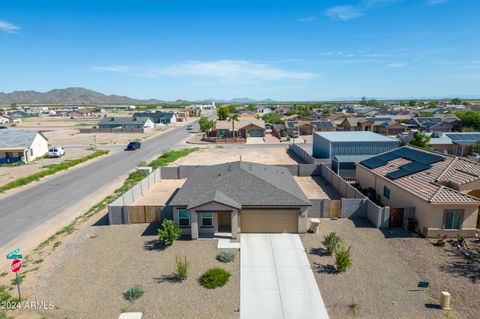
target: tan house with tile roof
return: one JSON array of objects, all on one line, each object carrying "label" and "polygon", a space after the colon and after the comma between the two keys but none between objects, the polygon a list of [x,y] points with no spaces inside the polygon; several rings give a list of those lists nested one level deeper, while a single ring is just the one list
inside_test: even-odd
[{"label": "tan house with tile roof", "polygon": [[375,190],[378,199],[382,204],[391,208],[390,221],[391,226],[398,226],[398,220],[405,227],[408,218],[418,221],[418,230],[423,236],[434,237],[446,235],[453,238],[459,235],[466,237],[474,237],[476,232],[480,199],[474,196],[480,196],[480,164],[461,158],[447,156],[407,146],[378,155],[358,163],[356,169],[356,179],[363,189],[371,188]]}]

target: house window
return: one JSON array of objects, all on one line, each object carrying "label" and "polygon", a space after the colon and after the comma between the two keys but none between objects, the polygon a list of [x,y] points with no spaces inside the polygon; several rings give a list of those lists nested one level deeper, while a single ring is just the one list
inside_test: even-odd
[{"label": "house window", "polygon": [[384,186],[383,192],[383,196],[388,199],[390,199],[390,189],[388,187]]},{"label": "house window", "polygon": [[445,212],[444,229],[460,229],[462,221],[462,210],[447,210]]},{"label": "house window", "polygon": [[213,226],[213,213],[209,212],[207,213],[202,213],[202,226]]},{"label": "house window", "polygon": [[189,214],[187,209],[179,209],[179,225],[182,226],[189,226]]}]

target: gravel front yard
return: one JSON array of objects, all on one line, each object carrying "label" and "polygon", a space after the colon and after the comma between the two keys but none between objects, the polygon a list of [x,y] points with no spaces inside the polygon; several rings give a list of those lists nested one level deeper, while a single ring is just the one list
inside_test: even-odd
[{"label": "gravel front yard", "polygon": [[[225,264],[218,262],[215,258],[218,251],[216,247],[218,241],[208,240],[179,240],[165,250],[159,248],[156,233],[157,225],[134,224],[128,225],[94,228],[93,234],[82,245],[59,269],[48,278],[43,288],[38,287],[37,300],[49,300],[55,303],[56,310],[42,312],[49,318],[117,318],[122,311],[142,311],[145,318],[238,318],[240,294],[239,281],[239,254],[237,250],[235,262]],[[205,270],[215,266],[222,267],[231,273],[230,281],[224,287],[211,290],[201,287],[197,280]],[[175,282],[172,278],[176,256],[183,258],[185,255],[189,263],[188,279],[183,282]],[[141,298],[133,302],[129,302],[123,299],[123,292],[136,284],[143,286],[145,293]]]},{"label": "gravel front yard", "polygon": [[[437,318],[442,317],[444,311],[434,308],[433,304],[438,304],[439,300],[432,298],[428,292],[417,288],[418,281],[424,280],[429,278],[421,278],[401,256],[397,254],[382,233],[364,221],[357,222],[347,219],[332,220],[328,219],[321,219],[319,234],[305,234],[301,237],[330,317],[331,319],[355,317],[351,304],[358,304],[355,318],[387,318],[404,319],[411,318]],[[334,270],[335,264],[334,257],[325,255],[325,251],[321,242],[326,234],[334,231],[343,238],[346,245],[352,245],[353,266],[344,273],[337,274]]]},{"label": "gravel front yard", "polygon": [[409,266],[414,270],[425,280],[430,282],[429,292],[438,295],[440,291],[448,291],[451,295],[451,306],[458,315],[459,318],[472,319],[480,318],[480,262],[479,258],[480,254],[480,243],[469,242],[469,246],[474,253],[476,249],[476,259],[471,260],[464,257],[455,252],[453,247],[448,242],[444,248],[434,246],[430,241],[420,238],[394,238],[388,240],[395,252],[408,262]]}]

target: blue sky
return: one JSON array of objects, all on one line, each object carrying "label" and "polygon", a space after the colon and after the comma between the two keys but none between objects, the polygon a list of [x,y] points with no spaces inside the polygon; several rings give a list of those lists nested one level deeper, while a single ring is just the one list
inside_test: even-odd
[{"label": "blue sky", "polygon": [[188,99],[251,97],[285,100],[318,100],[361,97],[392,98],[443,96],[480,96],[480,0],[318,0],[198,1],[164,0],[152,1],[2,0],[0,4],[0,91],[29,90],[45,91],[56,88],[79,86],[110,94],[121,94],[137,98]]}]

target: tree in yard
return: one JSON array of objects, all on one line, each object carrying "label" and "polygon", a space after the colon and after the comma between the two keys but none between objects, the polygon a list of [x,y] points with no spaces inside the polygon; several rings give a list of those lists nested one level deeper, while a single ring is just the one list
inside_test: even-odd
[{"label": "tree in yard", "polygon": [[479,153],[480,153],[480,139],[478,140],[477,140],[475,144],[472,147],[473,151]]},{"label": "tree in yard", "polygon": [[228,117],[230,113],[229,107],[225,105],[224,106],[220,106],[217,110],[217,114],[218,120],[227,120]]},{"label": "tree in yard", "polygon": [[181,234],[179,226],[172,220],[168,219],[165,219],[162,224],[162,229],[158,229],[158,232],[159,238],[163,243],[166,246],[171,246],[175,240],[179,239]]},{"label": "tree in yard", "polygon": [[229,114],[227,118],[229,119],[227,120],[232,122],[232,133],[234,138],[236,138],[235,133],[235,121],[239,121],[239,115],[237,114]]},{"label": "tree in yard", "polygon": [[352,260],[351,247],[346,248],[342,245],[340,245],[340,246],[335,252],[335,260],[336,266],[338,271],[343,272],[345,271],[352,266]]},{"label": "tree in yard", "polygon": [[323,114],[328,115],[332,115],[333,113],[332,109],[328,108],[328,109],[323,110]]},{"label": "tree in yard", "polygon": [[229,113],[235,113],[237,108],[235,105],[230,105],[232,104],[228,105],[227,106]]},{"label": "tree in yard", "polygon": [[367,101],[366,104],[368,106],[376,106],[378,105],[378,101],[375,99],[371,99]]},{"label": "tree in yard", "polygon": [[363,96],[360,102],[361,105],[366,106],[367,104],[367,99],[364,95],[364,98]]},{"label": "tree in yard", "polygon": [[278,113],[274,112],[272,112],[263,115],[263,120],[267,123],[274,124],[278,124],[282,123],[282,121],[281,117]]},{"label": "tree in yard", "polygon": [[215,122],[212,120],[207,119],[209,118],[202,116],[199,121],[200,130],[203,132],[207,132],[213,128]]},{"label": "tree in yard", "polygon": [[409,106],[416,106],[417,102],[416,100],[411,100],[408,102]]},{"label": "tree in yard", "polygon": [[456,105],[460,105],[462,104],[462,100],[461,99],[457,97],[458,98],[455,98],[451,99],[450,103]]},{"label": "tree in yard", "polygon": [[431,137],[419,131],[416,131],[413,136],[413,139],[408,143],[411,145],[412,145],[426,149],[429,149],[429,143],[431,139]]},{"label": "tree in yard", "polygon": [[256,110],[256,106],[252,104],[251,104],[247,106],[247,110],[253,112],[257,111]]},{"label": "tree in yard", "polygon": [[428,108],[434,108],[438,107],[438,101],[432,101],[428,102]]},{"label": "tree in yard", "polygon": [[480,128],[480,112],[474,111],[469,111],[465,112],[458,112],[454,114],[462,121],[463,126],[477,129]]}]

